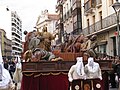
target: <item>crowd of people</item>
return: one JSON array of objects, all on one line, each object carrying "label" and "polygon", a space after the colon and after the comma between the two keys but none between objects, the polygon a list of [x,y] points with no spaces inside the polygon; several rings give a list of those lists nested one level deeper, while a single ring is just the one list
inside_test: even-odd
[{"label": "crowd of people", "polygon": [[116,59],[113,60],[112,65],[113,71],[112,69],[109,73],[110,79],[110,84],[111,88],[119,88],[120,90],[120,60],[117,56]]},{"label": "crowd of people", "polygon": [[5,70],[6,68],[9,72],[12,79],[13,77],[13,75],[15,71],[15,63],[16,63],[14,59],[10,60],[6,59],[5,61],[4,59],[4,64]]},{"label": "crowd of people", "polygon": [[5,59],[4,61],[1,55],[0,58],[1,56],[0,61],[0,72],[1,70],[0,74],[3,74],[1,75],[0,76],[0,81],[1,79],[0,84],[0,90],[17,90],[21,88],[19,87],[17,87],[17,85],[19,82],[20,84],[22,79],[21,66],[22,68],[21,64],[21,60],[19,56],[18,55],[15,59],[9,60]]}]

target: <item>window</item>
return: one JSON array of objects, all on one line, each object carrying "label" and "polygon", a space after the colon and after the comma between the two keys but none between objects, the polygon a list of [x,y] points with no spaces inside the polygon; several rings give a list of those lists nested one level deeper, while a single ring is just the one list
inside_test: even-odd
[{"label": "window", "polygon": [[103,54],[106,54],[106,44],[102,44],[104,45],[100,45],[99,48],[99,52]]},{"label": "window", "polygon": [[109,6],[113,4],[113,0],[108,0],[109,2]]},{"label": "window", "polygon": [[87,19],[87,23],[88,29],[88,34],[90,34],[90,28],[89,19]]},{"label": "window", "polygon": [[95,22],[95,14],[93,17],[93,25]]},{"label": "window", "polygon": [[93,28],[95,32],[95,14],[93,17]]},{"label": "window", "polygon": [[101,25],[101,29],[102,27],[102,11],[100,11],[99,14]]},{"label": "window", "polygon": [[76,21],[73,25],[73,29],[76,30],[77,28],[77,23]]}]

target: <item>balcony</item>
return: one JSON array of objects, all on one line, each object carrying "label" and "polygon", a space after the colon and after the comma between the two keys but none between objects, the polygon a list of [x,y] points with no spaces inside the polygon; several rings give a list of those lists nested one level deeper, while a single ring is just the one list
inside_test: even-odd
[{"label": "balcony", "polygon": [[[116,16],[117,15],[113,14],[109,16],[91,25],[90,26],[83,29],[83,33],[86,35],[97,34],[97,33],[110,30],[110,28],[115,27],[116,23]],[[120,13],[119,16],[120,17]],[[120,18],[118,19],[120,20]]]},{"label": "balcony", "polygon": [[96,7],[98,8],[102,6],[102,0],[96,0]]},{"label": "balcony", "polygon": [[63,4],[68,0],[62,0]]},{"label": "balcony", "polygon": [[55,24],[56,29],[58,29],[58,24],[59,26],[58,20]]},{"label": "balcony", "polygon": [[63,22],[65,22],[67,17],[67,15],[65,13],[63,16]]},{"label": "balcony", "polygon": [[74,35],[78,35],[79,33],[78,29],[76,29],[72,31],[73,36]]},{"label": "balcony", "polygon": [[69,11],[69,15],[71,18],[72,14],[72,6]]},{"label": "balcony", "polygon": [[61,0],[60,0],[56,3],[58,4],[55,6],[57,10],[60,10],[63,4]]},{"label": "balcony", "polygon": [[69,17],[70,16],[69,11],[68,9],[66,16],[67,21]]},{"label": "balcony", "polygon": [[88,0],[84,5],[84,12],[87,13],[93,13],[96,6],[96,1],[94,0]]}]

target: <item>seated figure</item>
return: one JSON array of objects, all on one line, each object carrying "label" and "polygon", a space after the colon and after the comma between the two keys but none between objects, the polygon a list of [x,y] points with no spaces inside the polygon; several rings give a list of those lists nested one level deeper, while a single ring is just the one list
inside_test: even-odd
[{"label": "seated figure", "polygon": [[96,49],[98,46],[97,35],[92,35],[94,36],[91,36],[90,40],[87,41],[88,44],[87,49],[87,53],[92,57],[97,58],[98,57]]},{"label": "seated figure", "polygon": [[85,72],[88,80],[89,79],[92,79],[95,78],[93,79],[98,78],[101,80],[102,80],[102,76],[100,67],[98,63],[96,62],[94,62],[94,58],[90,57],[88,58],[88,62],[85,66]]},{"label": "seated figure", "polygon": [[45,50],[41,48],[36,48],[33,52],[32,60],[33,59],[35,61],[44,60],[48,61],[52,61],[52,59],[55,59],[55,55],[51,52]]},{"label": "seated figure", "polygon": [[71,67],[68,73],[68,78],[70,82],[71,82],[76,79],[86,79],[86,74],[85,76],[84,70],[83,59],[84,58],[80,57],[75,58],[77,59],[77,63],[75,65],[71,66]]},{"label": "seated figure", "polygon": [[80,34],[74,41],[72,44],[67,47],[66,51],[69,52],[79,53],[81,49],[81,44],[83,43],[84,35],[85,34]]},{"label": "seated figure", "polygon": [[45,50],[41,48],[36,48],[33,50],[34,51],[28,50],[24,53],[23,58],[24,59],[23,62],[37,62],[41,60],[51,61],[55,61],[64,60],[62,58],[58,57],[57,57],[51,52]]}]

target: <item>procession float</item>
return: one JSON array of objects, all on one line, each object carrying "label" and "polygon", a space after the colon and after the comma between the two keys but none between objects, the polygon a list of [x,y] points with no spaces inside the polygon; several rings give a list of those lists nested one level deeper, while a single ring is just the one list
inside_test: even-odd
[{"label": "procession float", "polygon": [[[95,50],[98,45],[97,40],[96,41],[97,36],[96,35],[90,36],[92,37],[87,37],[82,34],[75,36],[69,35],[65,35],[65,41],[59,45],[57,45],[51,48],[51,39],[52,41],[55,37],[56,36],[48,32],[46,27],[44,27],[42,32],[36,31],[35,30],[30,32],[25,31],[24,34],[27,36],[25,37],[24,50],[22,56],[22,73],[23,75],[21,85],[21,90],[109,90],[109,84],[108,75],[108,71],[111,71],[112,69],[112,64],[113,58],[109,56],[101,54],[95,51]],[[101,71],[101,77],[103,78],[95,78],[97,77],[89,78],[82,78],[74,79],[71,81],[70,82],[68,73],[71,71],[69,71],[72,66],[76,65],[78,56],[79,57],[82,57],[83,61],[83,66],[86,65],[87,65],[89,57],[92,57],[96,63],[97,62],[99,64]]]}]

